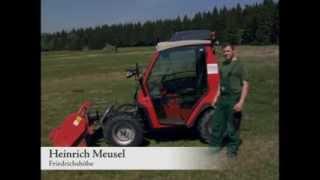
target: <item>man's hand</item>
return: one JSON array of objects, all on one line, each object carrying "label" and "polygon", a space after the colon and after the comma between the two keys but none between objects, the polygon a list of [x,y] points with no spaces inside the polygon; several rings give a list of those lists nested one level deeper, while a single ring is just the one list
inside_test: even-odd
[{"label": "man's hand", "polygon": [[249,85],[248,81],[244,81],[243,84],[241,92],[240,101],[239,99],[238,103],[235,104],[233,108],[236,112],[238,112],[242,111],[243,105],[248,94],[249,89]]},{"label": "man's hand", "polygon": [[242,111],[243,103],[239,102],[235,104],[233,108],[236,112],[238,112]]},{"label": "man's hand", "polygon": [[219,84],[217,94],[212,102],[212,106],[215,106],[217,103],[218,99],[220,95],[220,86]]}]

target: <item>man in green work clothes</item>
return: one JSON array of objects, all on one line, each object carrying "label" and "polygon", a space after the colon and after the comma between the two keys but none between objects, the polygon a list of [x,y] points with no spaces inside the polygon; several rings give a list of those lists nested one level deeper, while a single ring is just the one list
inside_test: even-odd
[{"label": "man in green work clothes", "polygon": [[242,64],[237,58],[235,54],[235,49],[233,45],[229,44],[225,44],[223,47],[223,54],[226,60],[222,62],[220,66],[220,94],[213,117],[212,130],[212,137],[210,144],[214,152],[219,152],[221,148],[224,138],[227,138],[227,153],[228,157],[233,158],[237,157],[237,153],[240,143],[240,139],[238,131],[236,129],[234,121],[234,113],[238,113],[242,111],[243,106],[248,93],[249,84],[248,81],[248,76],[247,72],[245,68]]}]

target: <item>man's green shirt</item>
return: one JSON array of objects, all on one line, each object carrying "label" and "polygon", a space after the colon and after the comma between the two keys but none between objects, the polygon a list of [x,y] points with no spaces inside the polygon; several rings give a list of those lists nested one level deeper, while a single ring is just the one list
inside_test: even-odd
[{"label": "man's green shirt", "polygon": [[248,74],[247,70],[239,60],[232,61],[228,61],[226,60],[222,62],[220,68],[221,78],[222,78],[226,80],[229,72],[230,73],[232,74],[229,74],[229,81],[232,93],[239,94],[240,94],[242,89],[243,83],[243,81],[248,81]]}]

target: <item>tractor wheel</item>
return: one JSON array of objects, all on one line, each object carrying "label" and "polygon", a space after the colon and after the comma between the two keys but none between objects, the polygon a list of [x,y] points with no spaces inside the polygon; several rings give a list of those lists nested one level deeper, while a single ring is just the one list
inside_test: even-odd
[{"label": "tractor wheel", "polygon": [[212,109],[205,111],[204,113],[199,120],[197,127],[197,130],[200,136],[201,140],[205,142],[205,143],[209,143],[209,141],[211,137],[212,133],[212,128],[211,130],[213,119],[214,110]]},{"label": "tractor wheel", "polygon": [[142,144],[143,140],[143,127],[141,123],[140,119],[136,119],[136,118],[129,114],[120,114],[122,115],[117,115],[112,117],[105,122],[104,124],[103,131],[104,137],[107,143],[113,146],[138,146]]}]

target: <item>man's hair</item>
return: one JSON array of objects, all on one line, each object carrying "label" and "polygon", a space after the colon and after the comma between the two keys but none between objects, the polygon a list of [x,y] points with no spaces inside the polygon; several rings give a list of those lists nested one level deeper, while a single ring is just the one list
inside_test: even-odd
[{"label": "man's hair", "polygon": [[222,46],[223,49],[227,47],[230,47],[233,51],[235,48],[235,46],[231,43],[224,43]]}]

